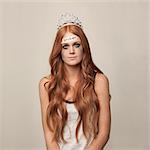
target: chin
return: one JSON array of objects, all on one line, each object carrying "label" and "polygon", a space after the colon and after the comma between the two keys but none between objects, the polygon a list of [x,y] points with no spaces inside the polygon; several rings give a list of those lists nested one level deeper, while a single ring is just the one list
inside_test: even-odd
[{"label": "chin", "polygon": [[69,66],[76,66],[80,64],[78,63],[73,63],[75,64],[71,63],[73,64],[66,64]]},{"label": "chin", "polygon": [[76,66],[80,64],[80,62],[74,62],[70,63],[65,63],[69,66]]}]

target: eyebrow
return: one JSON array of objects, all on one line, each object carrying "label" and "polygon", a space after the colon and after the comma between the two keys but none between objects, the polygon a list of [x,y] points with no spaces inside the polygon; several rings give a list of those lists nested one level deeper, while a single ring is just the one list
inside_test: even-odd
[{"label": "eyebrow", "polygon": [[[72,44],[72,45],[79,44],[81,44],[81,41],[77,41]],[[62,43],[62,45],[69,45],[69,43]]]}]

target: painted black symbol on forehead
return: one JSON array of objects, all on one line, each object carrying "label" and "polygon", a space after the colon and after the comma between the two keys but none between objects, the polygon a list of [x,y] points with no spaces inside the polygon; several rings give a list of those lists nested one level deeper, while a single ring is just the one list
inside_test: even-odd
[{"label": "painted black symbol on forehead", "polygon": [[69,37],[65,39],[64,40],[64,41],[71,40],[75,39],[77,37],[73,36],[70,36],[72,37]]}]

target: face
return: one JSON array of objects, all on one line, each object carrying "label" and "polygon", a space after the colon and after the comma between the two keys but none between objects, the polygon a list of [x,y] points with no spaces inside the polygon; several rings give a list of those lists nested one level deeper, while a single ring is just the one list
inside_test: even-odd
[{"label": "face", "polygon": [[66,65],[71,65],[71,66],[79,64],[81,62],[83,55],[83,49],[81,44],[81,40],[80,37],[79,37],[76,35],[72,33],[68,32],[67,32],[62,39],[61,45],[62,43],[62,49],[61,53],[62,59]]}]

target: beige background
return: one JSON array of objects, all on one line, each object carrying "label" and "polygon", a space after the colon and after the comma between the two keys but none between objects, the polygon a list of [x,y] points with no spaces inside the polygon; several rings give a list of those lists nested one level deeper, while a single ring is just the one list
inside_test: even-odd
[{"label": "beige background", "polygon": [[38,91],[38,83],[41,77],[50,72],[48,59],[55,36],[56,32],[56,21],[61,12],[67,11],[72,12],[82,20],[85,32],[89,40],[92,52],[93,59],[96,64],[108,77],[110,81],[110,89],[112,97],[111,101],[112,121],[111,136],[106,148],[106,150],[148,150],[150,130],[150,111],[149,107],[150,103],[148,100],[150,87],[150,80],[148,77],[150,73],[149,59],[150,55],[148,44],[148,35],[149,31],[148,27],[148,2],[126,2],[84,3],[34,3],[0,3],[0,69],[1,67],[0,79],[0,150],[40,150],[45,148],[41,119],[40,105]]}]

